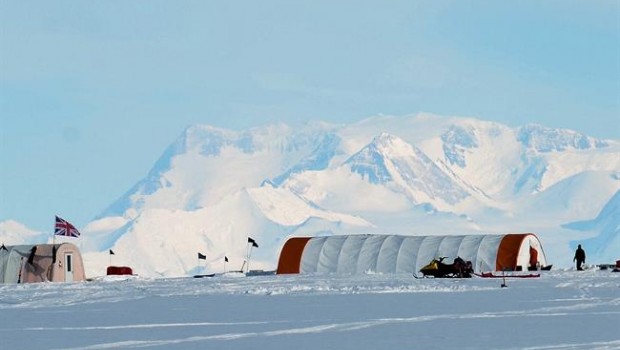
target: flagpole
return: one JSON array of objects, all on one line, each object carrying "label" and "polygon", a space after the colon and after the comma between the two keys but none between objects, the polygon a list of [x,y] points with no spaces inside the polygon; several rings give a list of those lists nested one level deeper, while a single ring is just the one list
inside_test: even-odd
[{"label": "flagpole", "polygon": [[[197,256],[198,258],[197,269],[198,267],[198,273],[201,273],[201,268],[203,274],[206,270],[207,264],[206,259],[206,255],[201,254],[203,253],[198,252]],[[205,260],[205,263],[203,267],[200,263],[201,258],[203,260]]]},{"label": "flagpole", "polygon": [[[48,269],[47,274],[48,280],[50,280],[51,281],[53,276],[54,266],[56,264],[56,260],[57,256],[56,257],[57,251],[55,246],[56,228],[57,220],[57,216],[55,216],[54,223],[54,228],[52,232],[53,239],[52,242],[52,264]],[[21,278],[21,269],[20,271],[20,280]]]},{"label": "flagpole", "polygon": [[53,266],[56,262],[56,249],[55,245],[56,229],[57,215],[55,218],[54,225],[54,229],[52,235],[53,235],[52,252],[53,257],[52,258],[52,264]]},{"label": "flagpole", "polygon": [[57,219],[57,216],[55,216],[54,224],[54,228],[52,232],[53,239],[53,243],[52,244],[54,248],[55,245],[56,228]]},{"label": "flagpole", "polygon": [[249,270],[250,264],[250,260],[252,248],[253,245],[251,243],[248,251],[248,257],[247,272],[249,272],[250,268]]},{"label": "flagpole", "polygon": [[249,265],[249,257],[251,246],[251,245],[249,247],[247,244],[249,244],[250,244],[249,241],[246,245],[246,261],[247,261]]},{"label": "flagpole", "polygon": [[248,243],[246,243],[246,253],[244,261],[242,266],[241,271],[243,273],[245,269],[246,263],[248,263],[249,248],[247,244],[250,244],[248,239]]},{"label": "flagpole", "polygon": [[[4,244],[3,242],[0,248],[0,252],[3,256],[4,254],[5,249],[8,253],[8,250]],[[0,270],[4,271],[4,259],[0,259],[1,262],[2,260],[2,266],[0,266]]]}]

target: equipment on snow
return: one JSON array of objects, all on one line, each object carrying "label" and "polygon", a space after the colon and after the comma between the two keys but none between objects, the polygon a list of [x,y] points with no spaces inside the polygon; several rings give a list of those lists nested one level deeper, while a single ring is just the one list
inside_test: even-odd
[{"label": "equipment on snow", "polygon": [[491,272],[485,272],[481,273],[475,273],[476,276],[484,278],[536,278],[540,277],[540,274],[513,274],[505,275],[507,274],[498,275]]},{"label": "equipment on snow", "polygon": [[459,257],[455,258],[453,264],[446,264],[442,261],[448,257],[441,257],[437,259],[434,259],[420,270],[424,277],[432,276],[436,278],[471,278],[473,273],[472,261],[466,261]]}]

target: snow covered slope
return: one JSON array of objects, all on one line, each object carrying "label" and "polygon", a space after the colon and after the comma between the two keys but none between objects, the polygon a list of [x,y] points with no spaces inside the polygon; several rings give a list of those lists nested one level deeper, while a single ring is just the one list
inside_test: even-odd
[{"label": "snow covered slope", "polygon": [[[186,129],[163,154],[146,176],[84,228],[81,245],[85,253],[86,266],[91,275],[101,275],[109,263],[108,248],[116,251],[112,263],[132,266],[138,274],[149,276],[179,276],[205,271],[220,271],[247,267],[247,254],[251,252],[251,268],[275,269],[280,248],[287,237],[293,235],[372,233],[410,234],[454,234],[534,232],[541,238],[550,262],[558,266],[570,266],[571,241],[603,236],[584,243],[592,262],[620,252],[605,246],[617,242],[618,230],[578,230],[566,223],[590,220],[598,215],[620,187],[620,142],[616,140],[598,140],[571,130],[553,129],[538,125],[527,125],[516,128],[472,118],[446,117],[423,113],[412,116],[377,116],[349,125],[333,125],[317,122],[295,129],[283,124],[269,125],[242,131],[225,130],[197,124]],[[257,240],[259,247],[248,251],[247,237]],[[197,252],[207,255],[206,261],[197,260]],[[224,266],[225,255],[230,261]]]},{"label": "snow covered slope", "polygon": [[575,230],[593,232],[595,236],[581,242],[572,242],[575,249],[577,244],[581,244],[586,247],[592,247],[588,254],[608,263],[612,263],[617,260],[620,260],[620,191],[617,191],[597,216],[595,219],[567,224],[566,227]]}]

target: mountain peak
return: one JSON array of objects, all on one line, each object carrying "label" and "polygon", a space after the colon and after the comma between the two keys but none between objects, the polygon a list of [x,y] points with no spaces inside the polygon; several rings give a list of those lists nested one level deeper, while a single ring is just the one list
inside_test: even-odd
[{"label": "mountain peak", "polygon": [[386,158],[410,155],[414,152],[412,146],[407,143],[403,140],[386,132],[383,132],[378,135],[366,146],[358,152],[350,157],[345,163],[351,166],[351,171],[360,174],[363,178],[367,177],[369,182],[377,184],[380,183],[386,183],[392,181],[392,176],[386,166]]},{"label": "mountain peak", "polygon": [[371,151],[370,149],[366,149],[349,158],[346,163],[351,165],[351,171],[360,174],[363,179],[367,177],[369,182],[375,184],[391,182],[392,178],[385,166],[385,162],[380,153]]},{"label": "mountain peak", "polygon": [[412,203],[430,203],[444,208],[446,204],[456,204],[468,196],[467,192],[436,164],[421,150],[398,137],[387,133],[381,133],[369,144],[360,151],[349,158],[345,163],[350,166],[352,172],[359,174],[373,184],[385,184],[389,183],[398,191],[406,195]]},{"label": "mountain peak", "polygon": [[374,138],[369,147],[374,149],[378,152],[384,155],[389,156],[396,156],[411,155],[415,151],[414,147],[402,139],[394,135],[384,132],[383,132]]}]

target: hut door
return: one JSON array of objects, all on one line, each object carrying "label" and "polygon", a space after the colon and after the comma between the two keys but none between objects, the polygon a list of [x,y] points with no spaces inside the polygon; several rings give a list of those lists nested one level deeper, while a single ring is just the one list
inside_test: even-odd
[{"label": "hut door", "polygon": [[64,272],[65,278],[65,282],[72,282],[73,280],[73,267],[72,254],[66,252],[65,257],[65,262],[64,266],[65,266]]}]

